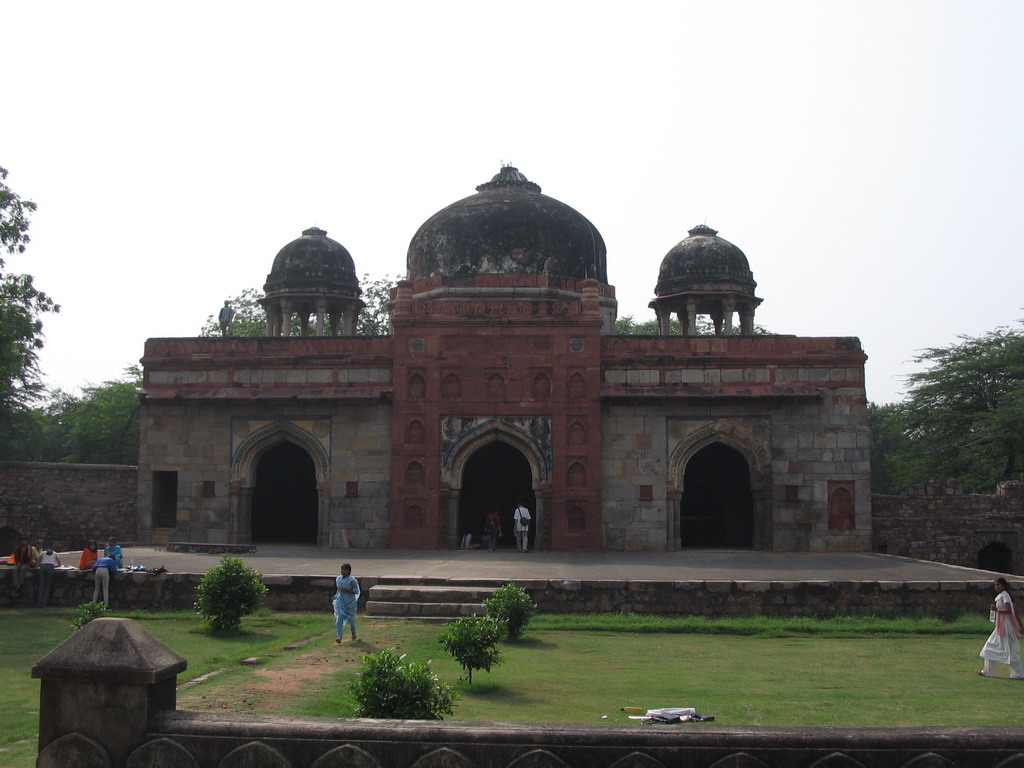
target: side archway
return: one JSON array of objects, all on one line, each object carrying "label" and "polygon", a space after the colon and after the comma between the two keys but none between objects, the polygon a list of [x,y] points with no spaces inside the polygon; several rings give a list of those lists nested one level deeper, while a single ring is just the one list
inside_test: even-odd
[{"label": "side archway", "polygon": [[771,549],[771,468],[769,447],[748,437],[729,422],[716,422],[680,441],[670,456],[670,480],[673,486],[674,509],[669,517],[668,541],[681,547],[717,547]]},{"label": "side archway", "polygon": [[290,422],[280,421],[262,427],[244,438],[235,448],[231,474],[231,539],[242,544],[256,541],[281,541],[309,543],[326,546],[329,503],[329,457],[320,440],[304,429]]}]

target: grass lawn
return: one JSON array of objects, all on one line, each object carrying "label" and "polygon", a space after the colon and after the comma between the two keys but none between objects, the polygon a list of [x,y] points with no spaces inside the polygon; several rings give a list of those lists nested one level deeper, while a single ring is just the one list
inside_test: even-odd
[{"label": "grass lawn", "polygon": [[[928,620],[723,620],[711,623],[701,619],[668,620],[621,616],[583,617],[537,616],[522,642],[502,645],[504,661],[490,673],[476,672],[472,687],[459,680],[463,670],[437,644],[438,624],[360,619],[360,642],[335,645],[330,615],[269,614],[247,619],[238,633],[213,634],[188,613],[131,616],[190,661],[188,670],[179,677],[180,709],[337,717],[352,716],[354,707],[345,686],[363,654],[393,646],[413,660],[431,659],[435,671],[458,691],[454,719],[533,722],[628,723],[620,707],[692,706],[724,725],[805,726],[1023,726],[1024,683],[978,678],[978,652],[991,626],[981,618],[968,618],[951,626]],[[38,711],[38,681],[30,679],[30,665],[69,635],[74,610],[46,609],[38,611],[0,611],[4,627],[0,671],[5,693],[0,706],[0,768],[28,768],[34,764]],[[197,684],[186,683],[210,672],[217,673]],[[238,663],[253,656],[259,660],[255,666]]]}]

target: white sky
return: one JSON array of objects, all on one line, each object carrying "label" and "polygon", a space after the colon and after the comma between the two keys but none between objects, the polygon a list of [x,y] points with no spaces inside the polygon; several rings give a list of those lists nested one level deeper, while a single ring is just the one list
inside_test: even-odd
[{"label": "white sky", "polygon": [[263,284],[277,250],[315,223],[350,250],[360,277],[404,274],[407,244],[421,223],[510,164],[595,223],[607,242],[609,280],[618,290],[619,314],[647,320],[661,258],[696,224],[706,222],[747,253],[763,302],[756,321],[776,333],[860,336],[868,356],[868,399],[887,403],[899,397],[915,351],[1013,323],[1022,316],[1024,133],[1024,4],[1018,0],[798,2],[573,2],[123,2],[9,2],[0,7],[5,73],[0,159],[14,191],[39,203],[27,254],[7,260],[7,270],[31,273],[64,310],[46,321],[41,366],[49,384],[69,389],[114,378],[140,358],[146,337],[195,335],[224,299]]}]

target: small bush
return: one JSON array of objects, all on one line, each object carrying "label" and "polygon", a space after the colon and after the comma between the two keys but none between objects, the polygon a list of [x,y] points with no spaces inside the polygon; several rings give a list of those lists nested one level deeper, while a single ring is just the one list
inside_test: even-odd
[{"label": "small bush", "polygon": [[491,617],[467,616],[455,621],[439,634],[438,639],[448,653],[454,657],[468,674],[468,681],[472,685],[472,674],[475,669],[483,669],[489,672],[492,667],[501,663],[501,656],[497,646],[504,635],[504,629]]},{"label": "small bush", "polygon": [[447,684],[440,681],[427,662],[415,663],[403,663],[406,655],[399,656],[394,648],[388,648],[374,654],[365,655],[361,660],[360,669],[355,678],[349,682],[349,688],[357,703],[356,712],[359,717],[376,718],[432,720],[442,720],[444,715],[451,715],[455,695]]},{"label": "small bush", "polygon": [[87,602],[79,605],[79,614],[72,622],[72,626],[76,632],[81,629],[88,623],[94,619],[101,616],[106,610],[105,604],[100,601],[98,602]]},{"label": "small bush", "polygon": [[225,554],[221,558],[220,564],[207,572],[198,587],[197,612],[215,631],[232,630],[239,628],[242,618],[256,611],[268,590],[261,580],[261,574],[238,558]]},{"label": "small bush", "polygon": [[496,589],[492,597],[485,600],[486,615],[494,620],[503,628],[505,637],[509,640],[519,639],[525,631],[537,609],[536,605],[524,588],[510,582]]}]

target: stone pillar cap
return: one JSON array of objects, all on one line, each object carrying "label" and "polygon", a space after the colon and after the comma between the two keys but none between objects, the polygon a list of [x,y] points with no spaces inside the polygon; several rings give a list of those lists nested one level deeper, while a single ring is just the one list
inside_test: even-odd
[{"label": "stone pillar cap", "polygon": [[74,680],[134,684],[153,684],[185,670],[187,666],[187,660],[147,632],[134,620],[119,618],[98,618],[91,621],[33,665],[31,672],[33,678]]}]

